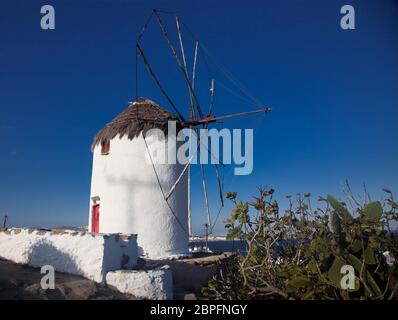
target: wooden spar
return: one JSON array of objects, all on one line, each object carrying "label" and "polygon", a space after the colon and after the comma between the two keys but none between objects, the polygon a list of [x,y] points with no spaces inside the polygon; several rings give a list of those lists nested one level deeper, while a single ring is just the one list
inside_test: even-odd
[{"label": "wooden spar", "polygon": [[[194,91],[195,87],[196,73],[196,69],[198,53],[199,41],[196,41],[195,49],[193,66],[192,75],[192,88]],[[193,119],[194,121],[195,115],[194,106],[192,105],[190,117],[191,122]]]},{"label": "wooden spar", "polygon": [[[201,174],[202,178],[202,182],[204,193],[206,209],[208,223],[211,229],[211,217],[208,200],[207,187],[204,172],[204,168],[202,163],[200,163]],[[201,142],[201,136],[200,136],[197,128],[195,128],[195,131],[197,135],[198,139],[198,151],[199,149],[199,145]]]},{"label": "wooden spar", "polygon": [[200,118],[203,118],[203,113],[202,113],[200,105],[187,74],[184,68],[179,59],[175,49],[166,31],[165,26],[163,22],[160,17],[159,13],[155,10],[154,12],[160,26],[160,28],[164,37],[165,37],[166,41],[169,46],[176,61],[178,65],[182,71],[184,78],[187,83],[191,93],[195,101],[198,113],[199,113]]},{"label": "wooden spar", "polygon": [[208,243],[209,229],[209,225],[207,224],[205,224],[205,252],[207,253],[209,252],[208,247]]},{"label": "wooden spar", "polygon": [[190,121],[184,124],[187,126],[194,126],[201,125],[213,122],[217,122],[219,120],[236,117],[254,114],[263,112],[264,113],[265,113],[272,110],[273,109],[268,107],[262,109],[251,111],[244,112],[233,114],[225,115],[216,117],[214,116],[209,116],[201,119]]},{"label": "wooden spar", "polygon": [[215,121],[224,119],[229,118],[248,115],[264,112],[265,113],[272,110],[273,109],[268,107],[266,108],[265,108],[257,110],[244,112],[233,114],[228,115],[220,116],[214,118]]},{"label": "wooden spar", "polygon": [[184,175],[187,169],[190,165],[191,162],[193,158],[193,154],[188,161],[188,162],[185,166],[183,170],[177,180],[171,188],[169,192],[165,198],[166,200],[167,201],[174,191],[176,187]]},{"label": "wooden spar", "polygon": [[189,236],[189,234],[186,230],[184,226],[180,221],[176,215],[174,211],[166,199],[164,191],[162,186],[160,180],[155,164],[151,155],[151,153],[145,137],[145,135],[143,135],[143,139],[145,144],[146,150],[151,161],[152,167],[157,180],[158,185],[164,199],[170,211],[176,220],[177,222],[186,234]]},{"label": "wooden spar", "polygon": [[136,46],[140,54],[140,55],[143,59],[144,63],[146,66],[151,75],[154,79],[155,81],[162,93],[168,101],[178,115],[178,116],[183,123],[185,123],[185,119],[184,118],[172,101],[160,83],[157,77],[149,63],[142,49],[138,43],[137,42]]},{"label": "wooden spar", "polygon": [[[192,234],[191,213],[191,183],[190,179],[191,171],[191,166],[189,161],[188,166],[188,190],[187,194],[188,200],[187,198],[188,223],[188,227],[189,235],[191,238]],[[182,34],[179,22],[178,15],[175,16],[176,21],[176,25],[178,34],[180,47],[183,60],[184,68],[186,75],[189,76],[186,57],[183,43]],[[190,120],[192,121],[194,118],[194,104],[192,92],[190,89],[189,84],[188,86],[190,102]],[[190,149],[188,150],[192,150],[191,135],[192,135],[190,130],[189,136],[190,142]]]},{"label": "wooden spar", "polygon": [[[184,69],[187,76],[189,76],[188,70],[187,67],[187,63],[185,53],[182,36],[181,30],[180,28],[178,16],[176,14],[176,24],[178,33],[181,52],[183,59]],[[191,109],[194,107],[193,104],[193,95],[188,85],[190,100],[190,107]],[[191,118],[190,120],[192,120]]]},{"label": "wooden spar", "polygon": [[207,187],[204,172],[204,168],[202,163],[201,162],[200,166],[202,178],[202,183],[204,191],[205,201],[207,216],[208,224],[210,227],[211,230],[211,217],[208,200]]},{"label": "wooden spar", "polygon": [[214,164],[216,173],[216,177],[217,177],[219,193],[221,204],[222,207],[224,207],[223,195],[221,181],[220,182],[219,172],[217,164]]},{"label": "wooden spar", "polygon": [[[191,165],[189,162],[188,167],[188,193],[187,191],[188,201],[187,205],[188,207],[187,209],[188,213],[188,226],[189,236],[192,237],[192,232],[191,213]],[[190,129],[190,131],[189,138],[191,142],[191,137],[192,134]],[[192,146],[192,145],[190,141],[190,151]]]},{"label": "wooden spar", "polygon": [[[216,174],[219,192],[220,199],[221,203],[221,207],[224,207],[223,195],[221,183],[219,175],[218,165],[215,162],[214,165]],[[212,79],[211,86],[211,100],[209,108],[209,113],[207,114],[211,115],[212,108],[214,103],[214,96],[215,90],[214,83],[214,79]],[[209,153],[214,157],[210,147]]]},{"label": "wooden spar", "polygon": [[[191,212],[191,165],[189,162],[188,169],[188,225],[189,235],[191,236],[193,235],[192,231]],[[198,43],[199,45],[198,40],[196,43],[194,59],[192,75],[192,89],[194,89],[195,85],[196,63],[197,63]],[[195,115],[193,101],[191,100],[190,121],[194,121]],[[192,130],[189,131],[190,150],[192,150]]]},{"label": "wooden spar", "polygon": [[[207,214],[208,224],[207,225],[211,227],[211,217],[208,200],[207,187],[204,173],[204,169],[203,164],[200,164],[201,173],[202,177],[202,183],[204,192],[206,209]],[[193,69],[192,82],[192,89],[194,89],[195,81],[196,70],[197,56],[199,43],[200,42],[196,41],[195,52]],[[196,133],[198,137],[198,148],[199,150],[199,145],[201,142],[201,138],[198,134],[198,132],[196,128],[195,129]],[[206,252],[207,250],[207,234],[208,226],[206,229]],[[191,117],[192,115],[192,119],[190,119],[190,121],[194,121],[194,114],[192,111]],[[200,110],[199,105],[197,105],[198,109],[198,113],[201,114]],[[200,117],[203,118],[202,114]]]},{"label": "wooden spar", "polygon": [[196,67],[197,62],[198,50],[199,45],[199,41],[196,41],[195,51],[194,60],[193,68],[192,83],[192,87],[194,90],[195,84]]}]

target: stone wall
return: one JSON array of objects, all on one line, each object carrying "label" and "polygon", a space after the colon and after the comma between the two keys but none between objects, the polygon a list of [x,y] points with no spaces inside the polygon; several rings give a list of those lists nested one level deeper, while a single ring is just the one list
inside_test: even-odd
[{"label": "stone wall", "polygon": [[106,276],[106,283],[112,288],[114,288],[121,292],[133,295],[139,298],[142,298],[156,300],[160,300],[173,299],[173,285],[172,272],[168,265],[148,270],[122,270],[109,272]]},{"label": "stone wall", "polygon": [[44,265],[52,265],[56,271],[79,275],[98,282],[104,282],[107,271],[118,270],[124,268],[130,268],[136,265],[138,256],[137,251],[137,235],[107,234],[96,234],[85,232],[66,230],[44,230],[11,228],[13,229],[0,229],[0,257],[17,263],[24,264],[34,267],[41,267]]}]

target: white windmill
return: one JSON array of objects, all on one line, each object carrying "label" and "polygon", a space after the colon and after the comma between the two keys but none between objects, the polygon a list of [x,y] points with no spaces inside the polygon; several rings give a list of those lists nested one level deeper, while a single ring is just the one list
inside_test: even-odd
[{"label": "white windmill", "polygon": [[[174,164],[158,165],[150,156],[151,164],[145,162],[145,154],[153,154],[153,148],[162,149],[164,141],[158,137],[147,136],[148,130],[155,128],[167,131],[167,121],[176,121],[179,128],[192,128],[197,134],[197,151],[201,143],[197,128],[201,126],[207,128],[209,124],[223,119],[269,111],[270,107],[257,110],[221,116],[212,115],[215,92],[215,83],[213,78],[210,87],[210,103],[207,115],[204,115],[195,91],[195,78],[199,50],[205,55],[204,48],[196,41],[191,75],[189,74],[179,17],[175,14],[175,19],[180,47],[181,59],[166,31],[166,26],[162,20],[160,11],[154,10],[136,41],[137,57],[141,58],[156,84],[176,115],[162,108],[152,101],[145,98],[138,99],[99,132],[93,142],[93,167],[90,202],[89,224],[91,232],[112,233],[138,233],[138,244],[142,250],[142,254],[150,258],[162,259],[187,255],[189,236],[192,236],[191,209],[191,175],[192,167],[190,162],[184,165]],[[152,18],[156,18],[162,33],[182,74],[188,88],[190,101],[187,120],[174,103],[160,82],[142,48],[141,41]],[[203,163],[200,167],[207,219],[206,228],[206,237],[212,233],[214,224],[211,215]],[[220,196],[221,208],[223,207],[223,194],[218,165],[214,164]],[[172,147],[177,148],[178,144]]]}]

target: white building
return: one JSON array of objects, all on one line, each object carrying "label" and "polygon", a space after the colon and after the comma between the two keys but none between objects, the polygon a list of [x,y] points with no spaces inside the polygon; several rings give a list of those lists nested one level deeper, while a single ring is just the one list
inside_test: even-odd
[{"label": "white building", "polygon": [[[183,166],[178,164],[155,164],[158,180],[151,162],[146,160],[145,156],[147,148],[143,135],[152,153],[158,148],[164,148],[165,141],[154,135],[145,135],[148,130],[155,128],[163,130],[166,134],[169,120],[176,120],[175,116],[146,98],[140,98],[129,106],[112,121],[99,131],[94,140],[92,148],[93,154],[93,162],[90,201],[89,224],[89,231],[96,233],[113,233],[138,234],[137,241],[142,255],[155,259],[162,259],[185,255],[188,253],[187,196],[187,184],[186,177],[180,180],[174,192],[166,202],[160,188],[159,183],[166,194],[173,186],[182,172]],[[173,148],[177,146],[167,146]]]}]

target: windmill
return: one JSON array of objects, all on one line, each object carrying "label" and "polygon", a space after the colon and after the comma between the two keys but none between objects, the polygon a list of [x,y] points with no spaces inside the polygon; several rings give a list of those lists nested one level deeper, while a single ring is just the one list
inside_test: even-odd
[{"label": "windmill", "polygon": [[[256,110],[218,116],[212,114],[215,97],[215,79],[211,79],[210,88],[210,102],[207,113],[205,114],[195,91],[196,71],[199,54],[206,55],[206,50],[202,44],[197,40],[195,41],[194,58],[191,73],[188,69],[187,58],[184,45],[182,27],[188,28],[182,23],[177,13],[157,10],[153,10],[137,39],[136,44],[136,64],[139,58],[141,58],[146,68],[158,87],[162,94],[176,114],[182,127],[194,130],[198,138],[196,147],[199,149],[201,143],[201,138],[198,132],[198,127],[208,128],[209,124],[220,122],[222,120],[231,118],[269,112],[271,108],[262,106],[264,105],[256,99],[236,80],[232,79],[231,75],[227,75],[247,96],[252,98],[251,101],[256,101],[256,105],[262,107]],[[148,28],[148,26],[152,19],[155,19],[178,67],[181,72],[187,87],[189,95],[189,110],[183,110],[189,112],[189,119],[184,118],[184,112],[178,108],[172,100],[160,81],[149,61],[142,46],[141,41]],[[188,174],[188,209],[187,207],[189,236],[193,236],[192,230],[191,209],[191,187],[192,183],[191,178],[191,163],[189,160],[181,174],[165,198],[166,201],[177,185],[180,181],[183,175]],[[206,231],[206,250],[207,248],[207,238],[212,232],[215,224],[212,220],[209,204],[207,185],[203,163],[200,163],[200,170],[206,210],[207,221],[205,225]],[[175,19],[180,55],[178,52],[167,31],[166,25],[162,19],[163,14],[173,15]],[[223,193],[218,164],[214,163],[214,167],[216,176],[221,205],[219,213],[224,205],[223,197]],[[138,82],[137,69],[136,65],[136,87]],[[212,158],[211,150],[207,149],[207,151]]]}]

